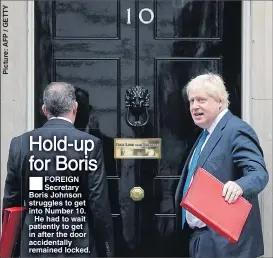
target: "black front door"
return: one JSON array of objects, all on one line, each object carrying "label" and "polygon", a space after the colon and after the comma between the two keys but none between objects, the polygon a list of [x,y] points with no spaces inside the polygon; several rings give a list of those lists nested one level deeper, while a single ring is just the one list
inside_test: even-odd
[{"label": "black front door", "polygon": [[[67,81],[78,87],[78,95],[82,100],[76,126],[102,139],[115,232],[116,256],[177,256],[182,245],[175,245],[176,233],[176,217],[174,207],[174,195],[183,164],[199,131],[194,125],[189,114],[187,101],[183,90],[187,82],[194,76],[207,71],[217,72],[223,75],[230,94],[231,111],[240,117],[241,109],[241,3],[234,1],[139,0],[77,1],[35,1],[35,55],[35,78],[36,104],[35,126],[39,127],[45,122],[41,112],[41,92],[50,81]],[[162,138],[162,160],[114,160],[114,138],[137,138]],[[125,120],[126,116],[125,98],[126,90],[140,84],[150,93],[149,122],[137,131],[128,126]],[[144,197],[139,203],[130,198],[130,189],[139,185],[144,191]]]}]

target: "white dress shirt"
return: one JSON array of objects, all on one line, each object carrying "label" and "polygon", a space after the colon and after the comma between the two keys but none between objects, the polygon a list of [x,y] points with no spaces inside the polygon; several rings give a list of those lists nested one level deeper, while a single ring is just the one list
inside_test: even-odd
[{"label": "white dress shirt", "polygon": [[63,117],[59,117],[61,116],[57,117],[52,117],[48,120],[57,119],[61,119],[69,122],[73,124],[73,123],[70,119]]},{"label": "white dress shirt", "polygon": [[[188,224],[191,228],[195,228],[196,227],[201,228],[206,226],[206,224],[202,222],[202,221],[186,210],[186,219]],[[229,110],[226,108],[218,114],[218,115],[212,124],[207,130],[209,134],[208,134],[204,143],[201,148],[201,153],[210,136],[221,119],[226,113]],[[192,155],[188,168],[189,168],[192,160],[193,155]],[[190,184],[192,183],[193,177],[192,178]],[[193,154],[194,154],[195,150],[194,150]]]}]

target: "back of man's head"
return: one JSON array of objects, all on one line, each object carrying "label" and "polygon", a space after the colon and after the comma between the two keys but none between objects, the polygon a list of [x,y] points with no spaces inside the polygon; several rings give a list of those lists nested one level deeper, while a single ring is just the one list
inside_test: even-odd
[{"label": "back of man's head", "polygon": [[72,120],[74,120],[74,116],[76,115],[77,106],[74,86],[68,83],[64,82],[51,82],[45,89],[43,93],[43,100],[44,104],[42,109],[47,118],[54,117],[62,116],[70,118]]},{"label": "back of man's head", "polygon": [[75,93],[75,89],[73,85],[63,82],[51,82],[45,89],[43,95],[43,101],[46,109],[50,116],[52,116],[56,117],[65,114],[72,111],[74,103],[75,103],[76,99]]}]

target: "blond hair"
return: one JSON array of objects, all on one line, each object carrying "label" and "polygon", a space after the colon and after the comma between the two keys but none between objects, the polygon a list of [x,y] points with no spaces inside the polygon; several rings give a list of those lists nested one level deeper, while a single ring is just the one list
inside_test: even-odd
[{"label": "blond hair", "polygon": [[229,95],[224,84],[224,82],[221,76],[217,74],[211,73],[206,74],[200,75],[194,78],[187,84],[186,89],[187,95],[189,98],[189,94],[195,92],[204,92],[217,101],[221,101],[223,104],[224,108],[228,108],[229,104],[229,100],[228,99]]}]

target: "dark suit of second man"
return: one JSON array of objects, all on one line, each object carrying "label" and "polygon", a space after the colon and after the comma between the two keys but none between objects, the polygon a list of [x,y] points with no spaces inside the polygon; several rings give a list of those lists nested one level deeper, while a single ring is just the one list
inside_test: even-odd
[{"label": "dark suit of second man", "polygon": [[[110,207],[108,199],[108,189],[105,171],[101,141],[95,137],[75,129],[74,124],[77,110],[74,86],[64,83],[52,83],[45,89],[43,111],[48,119],[44,126],[12,139],[9,152],[7,178],[6,178],[3,202],[3,209],[10,207],[26,205],[30,210],[37,208],[42,210],[42,214],[27,212],[23,225],[21,240],[21,257],[88,257],[93,256],[112,257],[114,253],[113,228]],[[67,151],[39,151],[39,144],[33,144],[31,149],[30,142],[39,142],[39,137],[45,140],[63,139],[67,136],[67,143],[73,143],[93,140],[94,149],[87,154],[82,150],[77,150],[73,147],[68,147]],[[30,191],[29,177],[43,177],[44,183],[44,191]],[[30,156],[34,156],[36,160],[52,160],[48,164],[48,168],[40,171],[31,168]],[[56,156],[64,156],[68,160],[82,161],[82,167],[76,168],[76,163],[71,163],[71,168],[62,170],[64,166],[63,159],[59,159],[59,170],[56,170]],[[94,160],[93,165],[89,166],[85,161]],[[46,183],[50,186],[51,190],[45,191]],[[69,201],[73,200],[72,207]],[[67,228],[62,228],[65,223]],[[57,177],[59,182],[54,181]],[[49,209],[53,211],[49,214]]]}]

